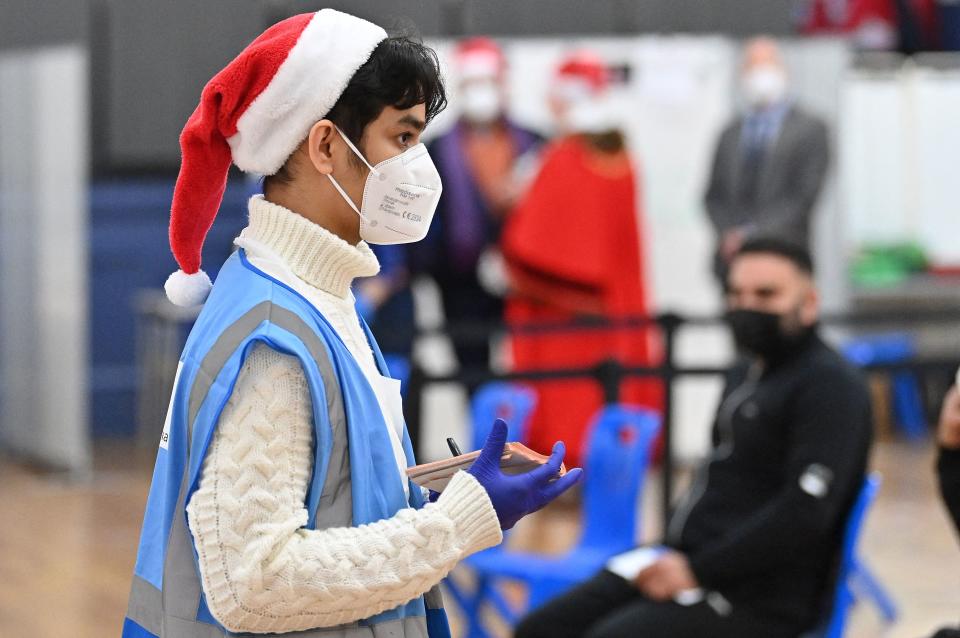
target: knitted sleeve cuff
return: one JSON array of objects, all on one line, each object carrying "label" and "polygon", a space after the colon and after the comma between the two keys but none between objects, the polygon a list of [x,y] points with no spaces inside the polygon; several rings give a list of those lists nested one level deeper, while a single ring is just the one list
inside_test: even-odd
[{"label": "knitted sleeve cuff", "polygon": [[480,483],[469,473],[461,471],[454,475],[434,506],[444,511],[455,523],[459,536],[463,539],[464,557],[499,544],[503,538],[499,520],[488,495]]}]

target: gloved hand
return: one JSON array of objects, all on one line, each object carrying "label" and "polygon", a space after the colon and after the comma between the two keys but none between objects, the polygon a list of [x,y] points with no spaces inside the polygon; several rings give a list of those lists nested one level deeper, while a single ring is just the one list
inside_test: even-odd
[{"label": "gloved hand", "polygon": [[519,475],[505,475],[499,467],[507,435],[507,425],[503,420],[497,419],[478,458],[467,471],[475,477],[485,489],[494,507],[503,530],[509,530],[523,517],[540,509],[573,485],[581,478],[582,472],[581,468],[574,468],[561,477],[556,478],[565,453],[563,442],[557,442],[547,463],[527,473]]}]

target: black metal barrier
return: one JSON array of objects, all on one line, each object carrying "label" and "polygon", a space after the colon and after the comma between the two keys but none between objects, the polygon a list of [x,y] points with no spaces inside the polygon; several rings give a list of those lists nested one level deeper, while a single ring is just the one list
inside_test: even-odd
[{"label": "black metal barrier", "polygon": [[[663,363],[656,366],[624,366],[612,359],[589,367],[498,373],[486,368],[463,368],[452,374],[432,375],[413,362],[405,409],[412,440],[417,444],[421,425],[423,391],[432,384],[460,383],[472,387],[488,381],[536,381],[566,379],[593,379],[603,388],[604,400],[609,404],[619,401],[621,383],[629,377],[658,378],[664,386],[662,424],[663,449],[662,468],[662,506],[664,531],[672,509],[675,457],[673,442],[674,428],[675,381],[682,377],[713,376],[724,375],[726,367],[677,366],[676,361],[676,340],[680,328],[722,325],[722,317],[684,317],[670,312],[655,316],[627,318],[615,321],[587,319],[570,322],[515,325],[471,323],[420,331],[419,336],[446,335],[455,342],[466,343],[488,340],[495,334],[530,334],[587,330],[656,327],[660,333],[663,347]],[[827,316],[821,318],[821,325],[877,329],[893,326],[904,332],[904,326],[956,324],[960,330],[960,308],[954,310]],[[902,363],[864,366],[864,370],[893,372],[906,369],[920,373],[939,372],[950,373],[960,365],[960,351],[944,357],[916,357]]]}]

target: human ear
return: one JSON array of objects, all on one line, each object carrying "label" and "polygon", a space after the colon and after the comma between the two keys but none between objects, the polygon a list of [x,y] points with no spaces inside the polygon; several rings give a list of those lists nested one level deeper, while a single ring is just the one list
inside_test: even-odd
[{"label": "human ear", "polygon": [[328,175],[333,173],[333,144],[337,135],[335,125],[329,120],[325,119],[317,122],[310,129],[307,140],[307,150],[310,161],[314,168],[321,174]]},{"label": "human ear", "polygon": [[816,322],[819,315],[820,301],[819,294],[815,286],[811,283],[805,292],[801,313],[802,320],[805,325],[812,325]]}]

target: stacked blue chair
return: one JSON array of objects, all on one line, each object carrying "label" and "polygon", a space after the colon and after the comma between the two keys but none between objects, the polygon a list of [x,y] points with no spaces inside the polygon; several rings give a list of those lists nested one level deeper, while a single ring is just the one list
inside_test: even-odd
[{"label": "stacked blue chair", "polygon": [[[547,556],[496,548],[469,557],[465,563],[477,577],[473,595],[467,595],[458,587],[454,596],[464,612],[470,638],[488,637],[480,617],[483,606],[489,603],[510,625],[515,625],[520,616],[596,573],[612,556],[635,547],[639,518],[638,502],[649,462],[651,448],[660,427],[660,414],[643,408],[610,406],[601,410],[591,423],[585,458],[583,488],[583,533],[573,549],[562,556]],[[498,581],[506,579],[526,584],[529,592],[527,609],[514,609],[496,589]]]},{"label": "stacked blue chair", "polygon": [[[494,381],[483,385],[473,395],[470,407],[472,429],[471,438],[471,450],[481,450],[496,418],[502,418],[508,425],[507,441],[525,442],[530,417],[536,405],[537,397],[535,391],[521,384]],[[447,590],[462,609],[469,610],[475,606],[478,597],[469,595],[452,579],[447,579],[445,583]],[[487,551],[494,552],[502,551],[502,545]]]},{"label": "stacked blue chair", "polygon": [[886,623],[891,624],[895,622],[898,614],[895,603],[866,565],[858,554],[858,544],[861,537],[867,513],[875,500],[881,484],[881,477],[875,473],[868,476],[851,512],[846,525],[840,567],[830,616],[823,628],[803,638],[842,638],[853,606],[859,602],[868,602],[875,606]]},{"label": "stacked blue chair", "polygon": [[[855,338],[844,344],[843,354],[849,361],[859,366],[901,364],[909,361],[917,355],[914,339],[907,333],[886,333]],[[892,373],[892,382],[894,410],[896,421],[906,436],[912,440],[920,440],[926,438],[927,426],[921,391],[916,374],[908,369]]]},{"label": "stacked blue chair", "polygon": [[525,442],[528,424],[537,400],[536,393],[531,389],[520,384],[505,382],[490,382],[478,388],[471,400],[472,442],[472,450],[481,450],[496,418],[502,418],[508,425],[508,441]]}]

